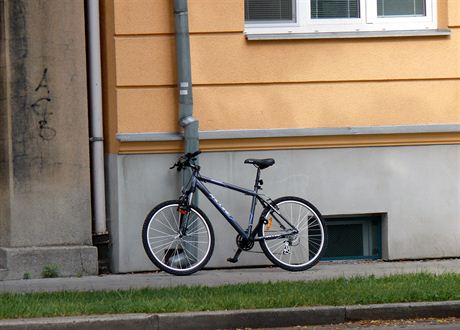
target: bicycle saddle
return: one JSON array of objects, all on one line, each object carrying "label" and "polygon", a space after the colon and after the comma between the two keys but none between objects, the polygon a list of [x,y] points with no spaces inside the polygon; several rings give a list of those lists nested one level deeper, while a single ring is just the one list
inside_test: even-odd
[{"label": "bicycle saddle", "polygon": [[246,164],[252,164],[259,168],[261,170],[269,167],[275,164],[275,160],[271,158],[267,158],[269,159],[247,159],[243,162]]}]

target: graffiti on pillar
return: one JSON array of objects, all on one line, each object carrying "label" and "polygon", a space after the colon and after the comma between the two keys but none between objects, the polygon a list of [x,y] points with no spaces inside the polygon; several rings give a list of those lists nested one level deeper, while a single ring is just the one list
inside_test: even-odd
[{"label": "graffiti on pillar", "polygon": [[50,117],[54,114],[48,110],[48,106],[51,101],[49,84],[48,83],[48,68],[45,68],[43,72],[42,77],[38,85],[34,90],[36,94],[35,97],[35,102],[31,106],[32,110],[38,118],[39,132],[39,137],[43,140],[49,141],[53,139],[56,135],[56,130],[49,126]]}]

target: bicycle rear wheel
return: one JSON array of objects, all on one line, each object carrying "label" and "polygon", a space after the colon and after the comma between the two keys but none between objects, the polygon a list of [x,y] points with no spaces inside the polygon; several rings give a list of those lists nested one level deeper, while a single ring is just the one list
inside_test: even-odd
[{"label": "bicycle rear wheel", "polygon": [[[179,213],[179,201],[167,201],[155,207],[147,216],[144,223],[142,233],[143,246],[150,260],[159,268],[164,271],[176,275],[188,275],[193,273],[204,267],[209,260],[212,254],[214,246],[214,236],[213,229],[207,216],[198,208],[194,206],[190,206],[190,210],[187,215]],[[185,231],[185,235],[180,232],[180,225],[182,221],[189,221]]]},{"label": "bicycle rear wheel", "polygon": [[273,205],[276,211],[269,207],[265,208],[261,216],[264,220],[264,225],[259,227],[259,237],[282,234],[291,229],[286,220],[297,229],[298,233],[287,235],[274,239],[264,239],[260,241],[261,248],[268,259],[281,268],[291,271],[300,271],[308,269],[315,265],[319,260],[323,254],[327,245],[327,229],[324,221],[319,211],[309,202],[301,198],[288,196],[280,198],[273,201]]}]

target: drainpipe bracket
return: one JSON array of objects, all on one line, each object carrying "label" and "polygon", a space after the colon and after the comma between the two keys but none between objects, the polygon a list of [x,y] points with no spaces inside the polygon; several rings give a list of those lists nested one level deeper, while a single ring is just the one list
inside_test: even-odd
[{"label": "drainpipe bracket", "polygon": [[102,137],[90,137],[89,140],[91,142],[99,142],[104,141],[104,138]]},{"label": "drainpipe bracket", "polygon": [[179,123],[181,127],[185,127],[190,125],[197,121],[197,119],[192,116],[187,116],[183,118],[179,121]]}]

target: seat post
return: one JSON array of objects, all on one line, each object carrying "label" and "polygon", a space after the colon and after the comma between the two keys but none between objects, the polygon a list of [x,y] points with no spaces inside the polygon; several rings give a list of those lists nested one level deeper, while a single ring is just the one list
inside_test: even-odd
[{"label": "seat post", "polygon": [[[249,225],[247,230],[246,233],[248,236],[251,234],[254,221],[255,208],[256,208],[257,201],[257,197],[253,195],[252,199],[251,208],[249,219]],[[254,186],[254,190],[257,195],[258,191],[261,187],[259,183],[261,170],[257,165],[257,172],[255,181]],[[236,255],[237,258],[239,256],[238,251]]]},{"label": "seat post", "polygon": [[260,177],[260,173],[261,171],[259,167],[257,167],[257,172],[255,181],[254,186],[255,193],[256,191],[257,193],[260,187],[259,183]]}]

